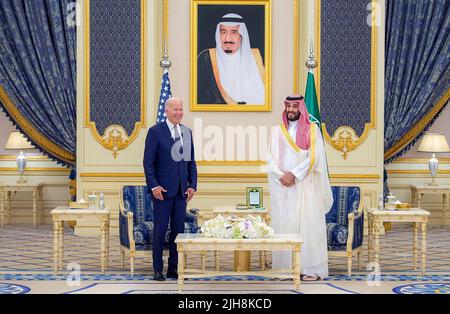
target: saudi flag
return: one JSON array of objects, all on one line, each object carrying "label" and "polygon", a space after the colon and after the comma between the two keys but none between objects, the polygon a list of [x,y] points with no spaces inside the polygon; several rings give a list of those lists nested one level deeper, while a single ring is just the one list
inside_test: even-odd
[{"label": "saudi flag", "polygon": [[[307,84],[305,94],[305,102],[311,123],[316,123],[319,129],[322,134],[321,119],[320,112],[318,104],[318,100],[315,85],[314,75],[312,71],[308,71]],[[328,172],[328,176],[330,176],[328,165],[327,156],[326,159],[326,164]],[[326,157],[326,152],[325,155]]]},{"label": "saudi flag", "polygon": [[318,104],[318,100],[315,85],[314,74],[310,71],[308,71],[308,74],[305,95],[305,103],[309,114],[310,120],[311,122],[315,123],[319,126],[319,130],[321,130],[321,120],[319,108]]}]

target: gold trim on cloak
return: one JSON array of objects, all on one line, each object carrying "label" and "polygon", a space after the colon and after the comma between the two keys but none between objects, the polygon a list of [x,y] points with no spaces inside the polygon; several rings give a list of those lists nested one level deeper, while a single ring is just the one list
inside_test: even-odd
[{"label": "gold trim on cloak", "polygon": [[237,102],[226,92],[221,83],[220,78],[217,62],[216,50],[216,48],[209,49],[211,64],[215,81],[218,88],[222,96],[227,104],[237,104]]},{"label": "gold trim on cloak", "polygon": [[301,151],[301,148],[297,146],[297,145],[288,132],[288,131],[284,124],[282,122],[280,125],[280,128],[284,137],[294,151],[298,153]]},{"label": "gold trim on cloak", "polygon": [[[310,164],[308,172],[309,171],[310,172],[315,164],[316,160],[316,132],[315,127],[316,127],[315,123],[311,123],[310,128]],[[280,123],[280,128],[284,137],[294,151],[298,153],[302,151],[302,150],[295,142],[290,135],[287,129],[283,123]]]},{"label": "gold trim on cloak", "polygon": [[[237,102],[226,92],[221,83],[219,71],[217,63],[217,59],[216,48],[209,49],[211,64],[215,81],[218,88],[222,96],[227,104],[237,104]],[[265,69],[263,63],[261,55],[258,48],[252,48],[252,53],[255,59],[261,79],[265,86]]]}]

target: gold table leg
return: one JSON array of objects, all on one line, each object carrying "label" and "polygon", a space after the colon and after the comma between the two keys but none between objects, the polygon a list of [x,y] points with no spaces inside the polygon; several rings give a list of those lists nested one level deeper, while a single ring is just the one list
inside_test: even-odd
[{"label": "gold table leg", "polygon": [[4,226],[4,213],[5,209],[4,200],[4,193],[6,192],[0,191],[0,227],[3,228]]},{"label": "gold table leg", "polygon": [[414,207],[415,206],[417,197],[416,196],[416,189],[415,189],[411,187],[411,205]]},{"label": "gold table leg", "polygon": [[423,196],[423,193],[418,193],[416,194],[417,198],[417,207],[420,208],[421,204],[421,200]]},{"label": "gold table leg", "polygon": [[55,220],[53,222],[53,241],[54,239],[53,248],[53,270],[56,275],[58,273],[59,259],[59,223],[60,225],[59,221]]},{"label": "gold table leg", "polygon": [[215,257],[216,271],[220,271],[220,256],[219,251],[215,251]]},{"label": "gold table leg", "polygon": [[206,251],[202,251],[201,253],[201,257],[202,271],[205,272],[206,268],[206,256],[207,252]]},{"label": "gold table leg", "polygon": [[250,251],[235,251],[234,254],[234,271],[238,272],[242,272],[249,271],[250,269]]},{"label": "gold table leg", "polygon": [[181,292],[183,288],[184,282],[184,272],[185,268],[184,261],[184,248],[180,247],[178,249],[178,291]]},{"label": "gold table leg", "polygon": [[292,253],[292,259],[293,263],[292,264],[293,276],[293,280],[295,288],[297,291],[300,290],[301,285],[300,274],[301,270],[300,257],[300,248],[296,247]]},{"label": "gold table leg", "polygon": [[426,242],[427,238],[426,231],[426,224],[427,223],[423,222],[421,224],[421,230],[422,234],[421,236],[422,240],[421,255],[421,270],[423,276],[425,274],[426,264]]},{"label": "gold table leg", "polygon": [[37,224],[37,206],[38,192],[39,191],[35,190],[33,192],[33,227],[36,228]]},{"label": "gold table leg", "polygon": [[10,224],[11,222],[11,216],[12,192],[10,191],[5,191],[4,197],[5,203],[4,211],[5,219],[5,224]]},{"label": "gold table leg", "polygon": [[[447,220],[450,216],[450,193],[448,193],[447,196],[447,204],[446,208],[447,210],[446,209],[447,214],[446,218]],[[447,221],[444,222],[447,223]]]},{"label": "gold table leg", "polygon": [[445,193],[443,195],[443,224],[446,224],[447,216],[446,218],[447,214],[448,206],[447,207],[448,203],[448,195],[449,194]]},{"label": "gold table leg", "polygon": [[43,190],[41,186],[38,191],[38,218],[39,216],[38,224],[41,225],[43,224]]},{"label": "gold table leg", "polygon": [[101,224],[101,269],[102,273],[105,273],[105,269],[106,253],[106,245],[107,247],[106,240],[106,223],[105,219],[102,219]]},{"label": "gold table leg", "polygon": [[417,264],[418,246],[418,223],[414,222],[413,225],[413,269],[416,270],[417,268]]},{"label": "gold table leg", "polygon": [[58,265],[59,269],[63,269],[64,249],[64,221],[59,221],[58,232]]},{"label": "gold table leg", "polygon": [[109,261],[110,243],[110,237],[109,239],[110,228],[109,217],[107,218],[106,235],[106,260],[105,264],[106,272],[109,266]]},{"label": "gold table leg", "polygon": [[373,257],[373,230],[374,226],[373,225],[373,219],[370,215],[368,218],[368,263],[370,263],[372,261]]},{"label": "gold table leg", "polygon": [[377,221],[374,221],[374,242],[374,261],[378,266],[379,264],[379,231],[381,223]]},{"label": "gold table leg", "polygon": [[266,257],[267,255],[265,250],[263,251],[262,252],[262,270],[265,271],[266,269],[266,263],[267,257]]}]

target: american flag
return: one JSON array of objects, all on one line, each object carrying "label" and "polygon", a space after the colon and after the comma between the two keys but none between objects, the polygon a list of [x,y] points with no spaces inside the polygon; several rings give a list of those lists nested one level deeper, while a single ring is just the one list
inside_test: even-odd
[{"label": "american flag", "polygon": [[166,118],[165,110],[164,106],[167,99],[171,97],[171,91],[169,75],[168,69],[165,69],[163,74],[162,81],[160,96],[159,101],[156,122],[157,123],[165,122]]}]

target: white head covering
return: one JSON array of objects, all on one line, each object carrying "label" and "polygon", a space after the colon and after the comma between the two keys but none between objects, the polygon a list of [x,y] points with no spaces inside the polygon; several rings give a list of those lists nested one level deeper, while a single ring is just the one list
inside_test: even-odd
[{"label": "white head covering", "polygon": [[[246,104],[264,104],[265,100],[265,93],[264,84],[261,78],[257,64],[252,52],[248,32],[245,23],[228,21],[226,22],[219,22],[216,29],[216,42],[217,60],[221,84],[227,93],[237,102],[246,102]],[[228,55],[223,51],[220,38],[220,25],[231,26],[239,26],[239,32],[242,37],[241,46],[239,50],[234,55]],[[222,18],[235,18],[242,19],[242,17],[236,14],[231,13],[223,16]]]}]

